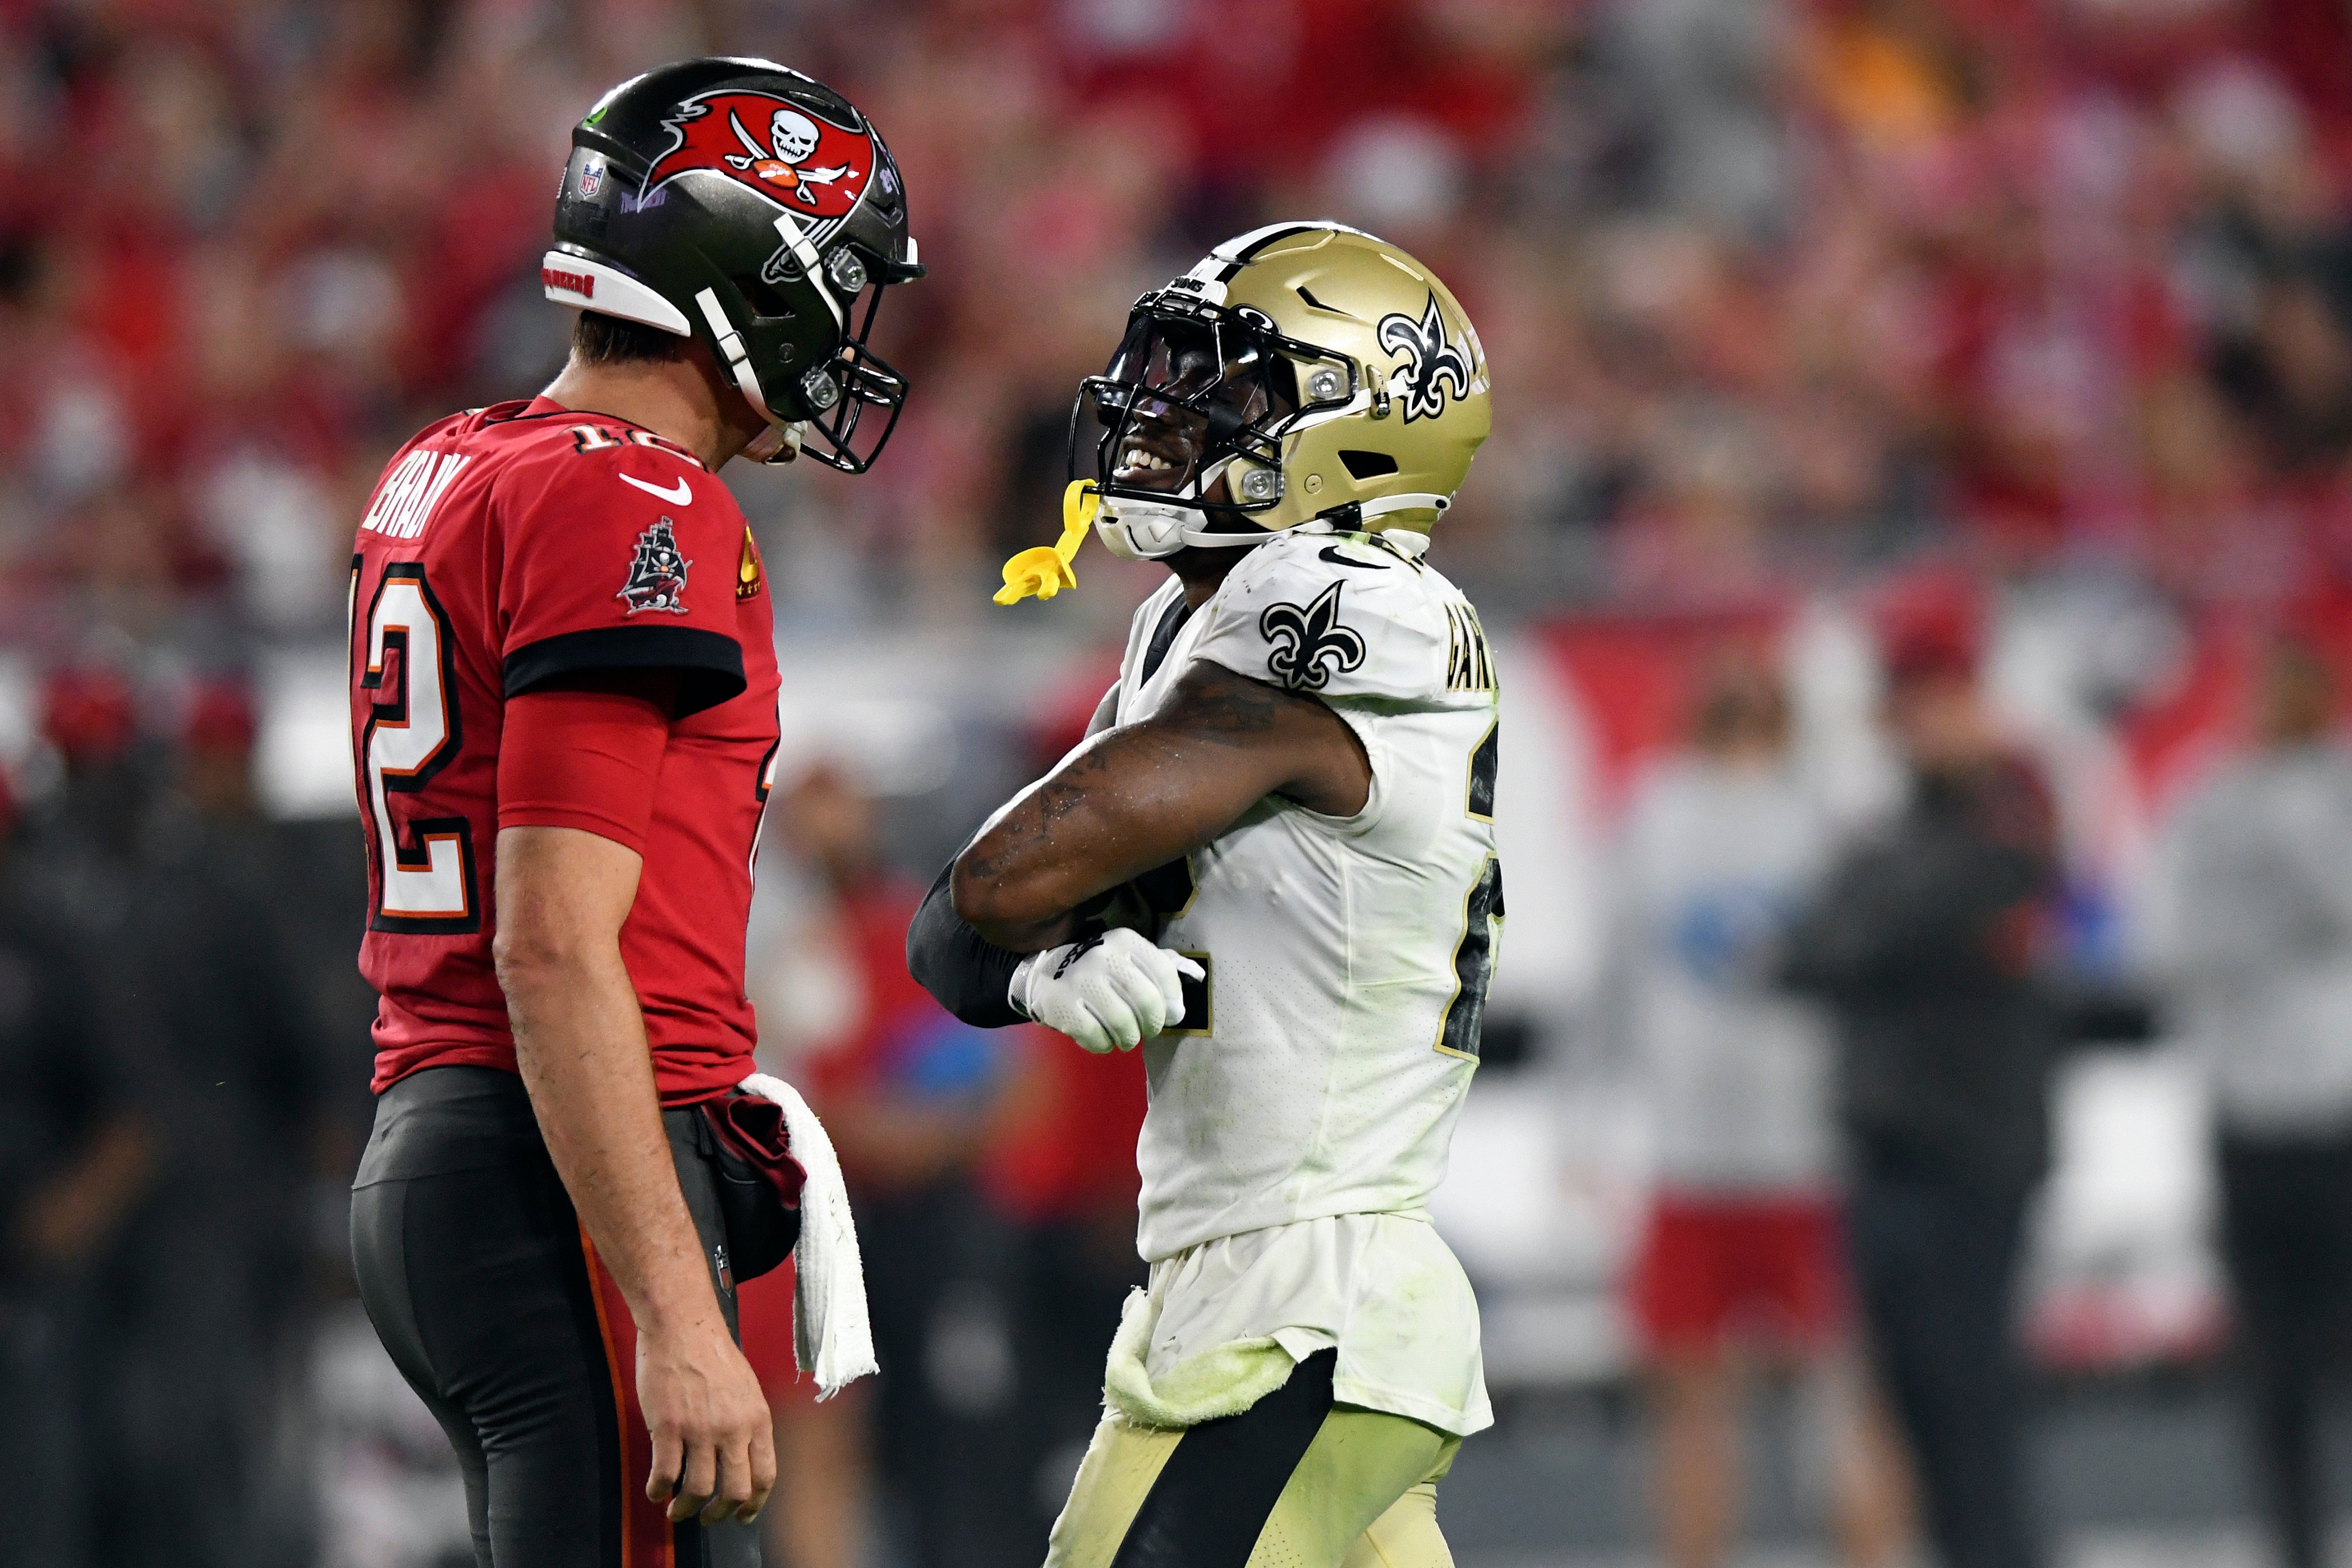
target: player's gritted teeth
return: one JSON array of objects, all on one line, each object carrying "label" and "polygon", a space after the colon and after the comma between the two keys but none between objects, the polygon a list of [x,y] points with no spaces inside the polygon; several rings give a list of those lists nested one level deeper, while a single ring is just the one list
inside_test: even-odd
[{"label": "player's gritted teeth", "polygon": [[1195,444],[1160,419],[1139,419],[1125,438],[1114,477],[1119,483],[1171,491],[1180,489],[1192,472],[1196,458]]}]

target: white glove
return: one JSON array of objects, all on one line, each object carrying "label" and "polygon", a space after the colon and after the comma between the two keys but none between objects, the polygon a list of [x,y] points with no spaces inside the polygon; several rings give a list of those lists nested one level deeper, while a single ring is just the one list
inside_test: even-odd
[{"label": "white glove", "polygon": [[1180,975],[1203,980],[1205,973],[1194,960],[1157,946],[1133,930],[1115,928],[1100,937],[1030,954],[1014,971],[1008,998],[1017,1011],[1069,1037],[1085,1050],[1101,1055],[1116,1047],[1124,1051],[1184,1020]]}]

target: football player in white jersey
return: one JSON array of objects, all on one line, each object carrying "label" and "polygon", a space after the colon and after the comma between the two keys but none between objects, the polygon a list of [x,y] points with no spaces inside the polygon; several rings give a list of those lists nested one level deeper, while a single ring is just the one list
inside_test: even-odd
[{"label": "football player in white jersey", "polygon": [[1118,555],[1166,561],[1174,574],[1136,614],[1121,673],[1080,748],[997,814],[941,878],[908,935],[914,973],[959,1016],[986,1026],[1034,1017],[1097,1052],[1143,1045],[1150,1102],[1140,1141],[1140,1248],[1150,1283],[1130,1300],[1108,1359],[1105,1414],[1051,1540],[1052,1568],[1429,1568],[1449,1563],[1433,1495],[1463,1437],[1490,1424],[1471,1287],[1425,1214],[1477,1058],[1480,1020],[1504,911],[1493,825],[1498,689],[1475,610],[1423,556],[1489,426],[1487,363],[1459,302],[1423,265],[1369,234],[1319,221],[1244,235],[1136,306],[1109,369],[1081,390],[1078,449],[1093,447],[1097,535]]}]

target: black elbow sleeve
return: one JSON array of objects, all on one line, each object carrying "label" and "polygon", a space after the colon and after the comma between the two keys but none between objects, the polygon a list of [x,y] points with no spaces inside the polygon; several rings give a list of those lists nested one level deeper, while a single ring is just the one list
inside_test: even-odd
[{"label": "black elbow sleeve", "polygon": [[910,924],[906,945],[909,973],[944,1007],[961,1021],[976,1027],[995,1028],[1024,1021],[1011,1005],[1008,994],[1013,973],[1024,955],[988,942],[955,912],[950,888],[952,863],[939,875]]}]

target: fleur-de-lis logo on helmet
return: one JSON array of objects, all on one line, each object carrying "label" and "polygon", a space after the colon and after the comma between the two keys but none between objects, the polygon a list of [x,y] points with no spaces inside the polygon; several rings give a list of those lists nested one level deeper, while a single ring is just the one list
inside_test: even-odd
[{"label": "fleur-de-lis logo on helmet", "polygon": [[1259,619],[1259,632],[1275,645],[1266,662],[1269,673],[1289,689],[1323,689],[1333,673],[1353,671],[1364,662],[1367,649],[1360,634],[1338,621],[1341,584],[1334,581],[1304,610],[1293,604],[1278,602],[1268,606]]},{"label": "fleur-de-lis logo on helmet", "polygon": [[1402,311],[1384,316],[1378,324],[1378,341],[1381,347],[1404,357],[1407,383],[1402,400],[1403,418],[1409,423],[1419,417],[1438,417],[1444,412],[1448,384],[1456,399],[1469,397],[1474,375],[1466,344],[1447,335],[1445,321],[1433,289],[1429,294],[1423,313],[1418,321]]}]

